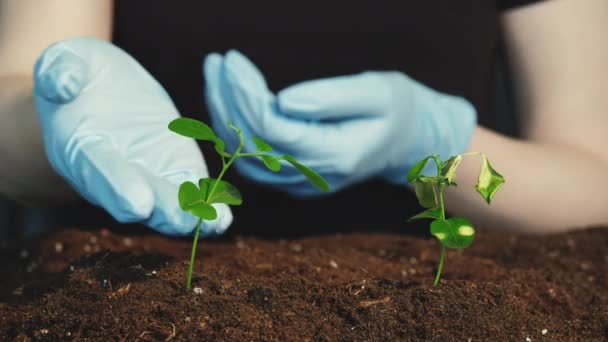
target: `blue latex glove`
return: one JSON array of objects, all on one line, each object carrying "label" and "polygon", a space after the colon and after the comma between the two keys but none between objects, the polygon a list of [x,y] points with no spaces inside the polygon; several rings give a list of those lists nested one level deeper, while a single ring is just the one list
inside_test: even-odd
[{"label": "blue latex glove", "polygon": [[[209,175],[202,154],[194,141],[180,136],[168,130],[168,123],[179,116],[178,112],[167,93],[144,68],[125,52],[107,42],[90,38],[76,38],[55,44],[46,49],[37,62],[34,71],[35,86],[34,95],[42,129],[46,153],[52,167],[72,185],[75,190],[92,203],[105,209],[119,222],[141,222],[162,233],[177,235],[191,234],[198,220],[181,210],[177,201],[178,185],[185,180],[195,181]],[[219,218],[203,224],[202,235],[221,233],[231,224],[232,216],[229,207],[215,204]]]},{"label": "blue latex glove", "polygon": [[[234,50],[225,55],[211,54],[206,58],[204,67],[207,89],[207,99],[214,125],[223,138],[233,137],[232,133],[222,128],[230,120],[243,129],[246,135],[255,135],[266,140],[280,153],[288,153],[315,170],[328,180],[333,191],[371,177],[379,176],[396,183],[405,183],[408,169],[418,160],[434,152],[445,158],[466,150],[476,124],[476,114],[472,105],[462,98],[439,93],[417,82],[400,72],[366,72],[359,74],[304,82],[284,89],[276,97],[268,88],[263,76],[247,58]],[[276,173],[269,171],[260,163],[248,160],[238,160],[237,165],[244,175],[257,181],[278,187],[293,194],[303,196],[317,193],[298,172]]]}]

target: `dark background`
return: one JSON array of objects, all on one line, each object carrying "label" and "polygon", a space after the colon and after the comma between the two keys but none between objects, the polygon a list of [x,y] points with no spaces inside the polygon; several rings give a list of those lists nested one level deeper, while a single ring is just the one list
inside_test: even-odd
[{"label": "dark background", "polygon": [[[248,56],[264,73],[271,89],[276,90],[303,80],[356,73],[366,70],[399,70],[425,84],[445,93],[463,96],[475,105],[480,124],[508,134],[516,133],[516,122],[512,116],[508,70],[501,47],[499,20],[502,3],[485,0],[436,0],[389,2],[328,2],[317,6],[310,2],[246,1],[130,1],[116,1],[113,41],[137,59],[168,91],[182,115],[209,121],[204,102],[204,86],[201,72],[202,60],[207,53],[236,49]],[[282,193],[249,182],[233,171],[226,177],[241,189],[244,199],[243,206],[232,208],[236,218],[230,232],[271,236],[359,230],[415,230],[404,221],[420,210],[413,195],[406,187],[388,184],[381,180],[372,180],[320,199],[294,199]],[[60,225],[70,221],[98,227],[101,222],[111,222],[107,216],[88,207],[71,208],[69,217],[56,218]],[[201,145],[211,172],[215,175],[219,169],[219,162],[210,146]]]}]

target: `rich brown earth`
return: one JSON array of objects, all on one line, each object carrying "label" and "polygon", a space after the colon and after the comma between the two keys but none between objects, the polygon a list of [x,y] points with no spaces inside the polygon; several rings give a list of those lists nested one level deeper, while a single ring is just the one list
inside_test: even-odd
[{"label": "rich brown earth", "polygon": [[0,283],[0,335],[6,340],[101,340],[105,341],[262,340],[300,341],[311,340],[348,341],[352,340],[527,341],[608,341],[608,230],[598,228],[561,235],[538,237],[480,232],[472,247],[463,251],[448,251],[443,281],[436,287],[431,286],[440,248],[434,240],[391,234],[360,234],[313,237],[295,240],[265,240],[242,238],[219,241],[204,241],[200,245],[194,281],[198,293],[184,289],[190,243],[186,240],[174,240],[151,234],[128,236],[104,229],[91,231],[68,230],[58,231],[34,242],[5,244],[1,252]]}]

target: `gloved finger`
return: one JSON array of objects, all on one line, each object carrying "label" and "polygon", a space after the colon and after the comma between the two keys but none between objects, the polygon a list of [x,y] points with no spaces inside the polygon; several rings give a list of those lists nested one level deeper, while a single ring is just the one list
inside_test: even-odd
[{"label": "gloved finger", "polygon": [[63,104],[72,101],[82,90],[88,82],[89,75],[86,62],[79,56],[59,44],[55,44],[46,49],[39,58],[34,67],[34,91],[40,96],[51,102],[58,104]]},{"label": "gloved finger", "polygon": [[143,174],[139,166],[126,160],[119,152],[103,139],[92,137],[80,142],[83,144],[74,155],[69,157],[74,160],[66,161],[70,166],[62,169],[66,171],[68,180],[76,183],[75,188],[86,198],[91,202],[104,208],[119,222],[138,222],[148,218],[154,206],[154,193]]},{"label": "gloved finger", "polygon": [[[171,183],[165,179],[161,179],[149,174],[149,181],[153,188],[155,200],[153,213],[145,223],[150,227],[164,234],[169,234],[179,236],[191,235],[196,227],[198,219],[192,215],[183,211],[179,206],[176,194],[178,193],[179,185]],[[224,232],[229,226],[233,219],[232,213],[227,205],[223,204],[214,204],[218,215],[216,219],[211,221],[204,221],[201,230],[201,237],[220,234]],[[197,181],[193,177],[190,181]]]},{"label": "gloved finger", "polygon": [[229,50],[225,56],[225,62],[230,65],[231,70],[239,74],[240,81],[248,84],[246,88],[255,89],[271,93],[264,76],[254,63],[237,50]]},{"label": "gloved finger", "polygon": [[237,118],[229,117],[230,110],[222,93],[220,84],[221,74],[223,66],[223,57],[216,53],[211,53],[205,59],[203,65],[203,74],[205,81],[205,96],[213,128],[216,133],[225,140],[226,144],[229,149],[235,149],[239,142],[239,137],[228,126],[229,121],[241,126],[240,122],[235,122]]},{"label": "gloved finger", "polygon": [[277,149],[288,153],[311,149],[308,145],[329,134],[333,127],[325,126],[313,121],[294,119],[286,116],[277,109],[275,97],[268,89],[261,73],[241,54],[233,53],[225,57],[222,71],[220,75],[221,94],[230,100],[226,101],[231,116],[241,121],[250,128],[252,134],[256,135],[267,141]]},{"label": "gloved finger", "polygon": [[301,119],[326,120],[337,120],[354,118],[364,116],[374,116],[383,115],[387,104],[391,102],[392,90],[386,81],[382,80],[376,72],[366,72],[355,75],[343,76],[307,81],[293,85],[281,91],[277,94],[279,110],[288,115]]}]

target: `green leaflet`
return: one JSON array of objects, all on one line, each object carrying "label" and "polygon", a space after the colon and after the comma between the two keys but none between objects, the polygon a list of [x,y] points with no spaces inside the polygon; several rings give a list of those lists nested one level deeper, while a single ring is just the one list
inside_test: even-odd
[{"label": "green leaflet", "polygon": [[408,223],[416,220],[425,219],[440,219],[442,218],[441,209],[440,207],[432,207],[408,219]]},{"label": "green leaflet", "polygon": [[454,217],[446,220],[438,219],[431,222],[431,234],[437,238],[445,247],[458,249],[468,247],[473,242],[475,235],[475,230],[470,222],[466,218],[458,217]]},{"label": "green leaflet", "polygon": [[274,172],[276,172],[280,171],[281,167],[281,165],[278,157],[276,157],[268,155],[261,155],[260,157],[267,168]]},{"label": "green leaflet", "polygon": [[[203,178],[199,180],[199,184],[201,195],[206,198],[206,202],[210,204],[217,203],[223,203],[231,205],[242,205],[242,197],[239,190],[234,186],[226,181],[222,180],[218,180],[210,178]],[[211,190],[215,187],[213,194],[209,197]]]},{"label": "green leaflet", "polygon": [[169,129],[174,132],[184,136],[200,140],[214,141],[217,137],[213,131],[209,126],[202,122],[194,119],[188,118],[177,118],[169,123]]},{"label": "green leaflet", "polygon": [[181,184],[178,193],[178,201],[181,209],[201,219],[213,220],[217,217],[217,213],[214,207],[207,203],[205,201],[202,194],[197,186],[191,182],[185,182]]},{"label": "green leaflet", "polygon": [[315,186],[320,190],[324,192],[330,191],[330,187],[323,177],[311,169],[298,162],[295,158],[289,155],[286,155],[280,158],[285,160],[291,164],[297,169]]},{"label": "green leaflet", "polygon": [[431,208],[435,207],[439,205],[436,194],[435,190],[435,186],[433,182],[422,180],[424,179],[418,179],[415,183],[415,193],[420,204],[422,206],[426,208]]},{"label": "green leaflet", "polygon": [[258,137],[255,136],[251,138],[254,142],[259,153],[260,152],[271,152],[273,149],[270,145]]},{"label": "green leaflet", "polygon": [[225,142],[215,134],[209,126],[202,122],[194,119],[181,117],[173,120],[169,123],[168,128],[172,131],[183,136],[199,140],[214,142],[216,151],[221,155],[230,156],[224,152],[225,146]]},{"label": "green leaflet", "polygon": [[482,155],[482,162],[477,184],[475,188],[480,195],[485,199],[489,205],[497,192],[503,185],[505,181],[504,177],[493,168],[488,159],[485,155]]},{"label": "green leaflet", "polygon": [[462,155],[456,155],[458,156],[454,156],[447,160],[442,167],[441,171],[441,175],[445,177],[447,179],[448,183],[452,184],[456,176],[456,171],[459,165],[462,160]]},{"label": "green leaflet", "polygon": [[409,183],[411,183],[415,181],[421,174],[429,159],[434,157],[432,156],[428,156],[419,161],[412,167],[410,169],[408,172],[407,179]]}]

